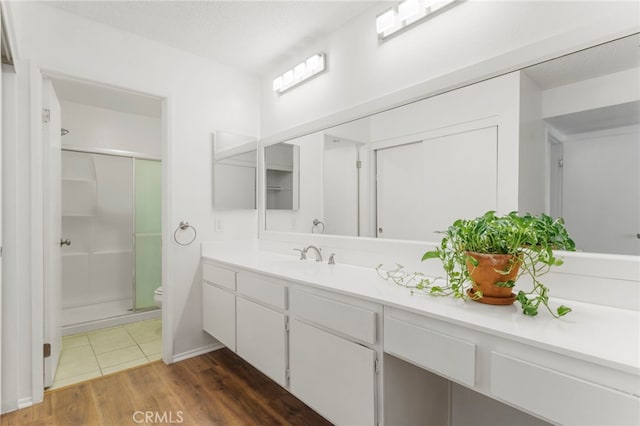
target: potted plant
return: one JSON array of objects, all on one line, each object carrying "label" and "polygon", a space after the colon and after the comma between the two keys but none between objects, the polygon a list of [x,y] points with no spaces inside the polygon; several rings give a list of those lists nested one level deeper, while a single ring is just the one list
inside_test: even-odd
[{"label": "potted plant", "polygon": [[[472,220],[458,219],[447,229],[439,247],[424,254],[422,261],[436,258],[440,259],[448,277],[448,285],[454,297],[467,298],[481,302],[495,304],[509,304],[516,300],[521,304],[524,314],[533,316],[537,315],[539,306],[543,305],[556,317],[565,315],[572,310],[563,305],[554,312],[549,306],[549,289],[538,279],[553,267],[563,264],[561,259],[555,256],[554,250],[575,251],[575,244],[569,236],[562,219],[554,219],[545,214],[535,216],[528,213],[520,216],[515,211],[501,217],[490,211],[481,216]],[[533,289],[528,292],[521,290],[516,295],[511,292],[517,279],[524,274],[528,274],[533,282]]]},{"label": "potted plant", "polygon": [[[450,296],[492,304],[511,304],[516,300],[520,302],[524,315],[537,316],[540,305],[544,305],[554,317],[564,316],[572,310],[563,304],[554,311],[549,307],[549,290],[538,278],[564,262],[554,254],[554,250],[575,251],[575,244],[569,236],[562,219],[554,219],[545,214],[535,216],[528,213],[520,216],[515,211],[501,217],[491,210],[482,216],[470,220],[458,219],[446,230],[439,246],[434,250],[425,253],[421,260],[440,259],[447,275],[447,282],[441,285],[439,281],[426,278],[420,273],[406,274],[400,265],[394,270],[381,274],[386,279],[390,279],[398,284],[436,296]],[[528,292],[521,290],[516,294],[511,293],[516,281],[522,274],[528,274],[533,282],[533,288]]]}]

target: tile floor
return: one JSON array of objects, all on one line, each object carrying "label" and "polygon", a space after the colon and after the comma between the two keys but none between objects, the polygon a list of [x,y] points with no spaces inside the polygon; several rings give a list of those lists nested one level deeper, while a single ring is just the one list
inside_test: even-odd
[{"label": "tile floor", "polygon": [[160,318],[144,321],[63,337],[62,350],[54,382],[50,389],[58,388],[154,361],[161,359],[162,347],[161,343],[162,329]]}]

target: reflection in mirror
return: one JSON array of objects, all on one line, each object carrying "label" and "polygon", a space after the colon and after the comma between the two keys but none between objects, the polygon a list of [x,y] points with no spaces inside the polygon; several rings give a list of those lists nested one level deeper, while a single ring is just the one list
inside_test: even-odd
[{"label": "reflection in mirror", "polygon": [[257,138],[225,132],[215,131],[213,137],[213,207],[217,209],[256,209],[256,194]]},{"label": "reflection in mirror", "polygon": [[639,36],[632,36],[528,68],[524,72],[540,89],[542,96],[542,115],[548,148],[549,182],[549,209],[552,216],[563,218],[580,251],[635,255],[640,254],[640,71]]},{"label": "reflection in mirror", "polygon": [[299,161],[298,146],[293,144],[285,143],[267,147],[265,151],[266,187],[266,208],[269,210],[298,210],[298,189]]},{"label": "reflection in mirror", "polygon": [[[456,218],[477,216],[488,210],[508,209],[550,214],[564,219],[580,251],[640,255],[640,136],[640,78],[639,35],[634,35],[543,63],[514,73],[288,141],[299,149],[300,187],[299,209],[285,216],[266,211],[266,230],[309,233],[318,231],[313,225],[314,218],[324,222],[324,234],[433,241],[441,240],[436,230],[443,229]],[[500,168],[513,170],[511,187],[498,179]],[[500,117],[496,120],[486,119],[493,114]]]}]

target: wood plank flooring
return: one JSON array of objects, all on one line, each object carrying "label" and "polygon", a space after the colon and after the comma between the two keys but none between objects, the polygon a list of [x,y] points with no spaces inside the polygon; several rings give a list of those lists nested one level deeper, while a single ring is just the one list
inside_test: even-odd
[{"label": "wood plank flooring", "polygon": [[160,361],[74,385],[46,392],[43,403],[0,416],[0,426],[26,425],[118,425],[163,424],[180,425],[331,425],[327,421],[293,396],[229,350],[223,349],[167,366]]}]

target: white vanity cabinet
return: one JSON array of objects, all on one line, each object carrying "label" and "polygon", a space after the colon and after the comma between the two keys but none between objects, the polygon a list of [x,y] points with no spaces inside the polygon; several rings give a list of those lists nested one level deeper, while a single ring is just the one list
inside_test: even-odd
[{"label": "white vanity cabinet", "polygon": [[292,317],[290,335],[290,388],[292,393],[332,422],[339,425],[374,425],[376,421],[376,365],[377,353],[375,349],[364,345],[372,345],[376,343],[377,315],[374,311],[308,292],[295,287],[292,292],[291,305]]},{"label": "white vanity cabinet", "polygon": [[[496,351],[491,353],[491,394],[522,409],[534,412],[559,424],[588,425],[627,425],[640,424],[640,401],[638,397],[588,380],[584,378],[561,372],[540,364],[505,355]],[[584,403],[587,401],[598,401],[598,404]]]},{"label": "white vanity cabinet", "polygon": [[[397,309],[385,307],[384,326],[384,352],[458,383],[468,388],[549,422],[566,425],[625,425],[640,424],[640,383],[636,375],[613,368],[588,362],[578,358],[490,334]],[[509,415],[509,407],[499,408]]]},{"label": "white vanity cabinet", "polygon": [[287,387],[287,328],[288,320],[285,310],[287,306],[287,288],[285,282],[250,272],[240,271],[238,277],[236,315],[237,353],[243,358],[283,387]]},{"label": "white vanity cabinet", "polygon": [[207,262],[203,262],[202,309],[202,325],[204,330],[233,351],[236,351],[236,298],[235,294],[236,284],[236,272],[212,264]]}]

